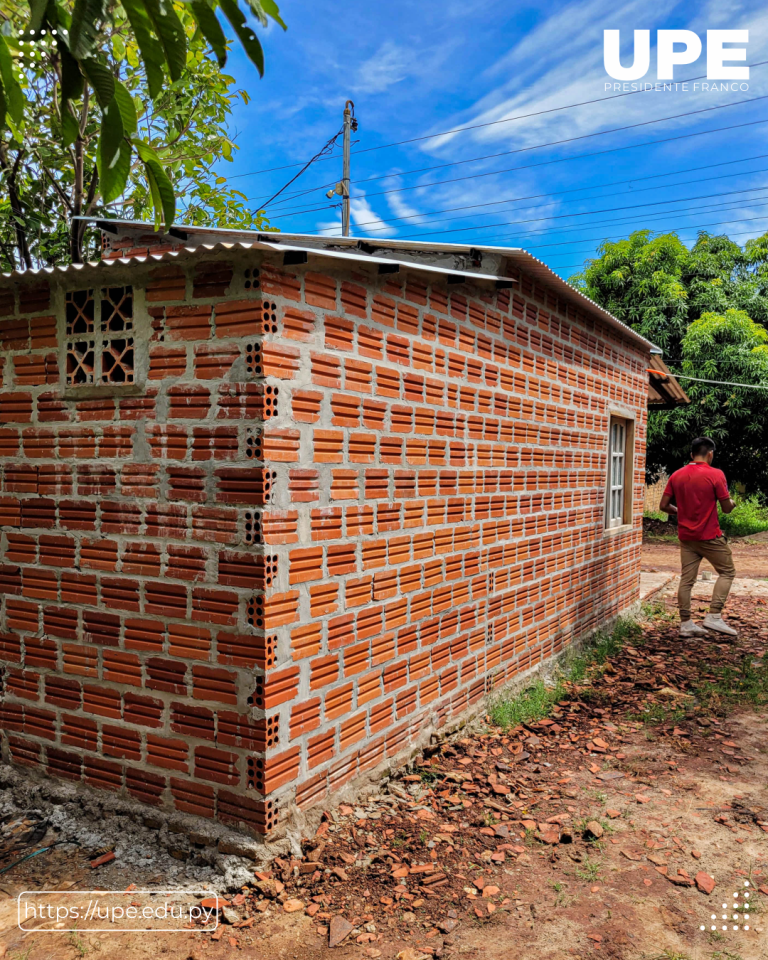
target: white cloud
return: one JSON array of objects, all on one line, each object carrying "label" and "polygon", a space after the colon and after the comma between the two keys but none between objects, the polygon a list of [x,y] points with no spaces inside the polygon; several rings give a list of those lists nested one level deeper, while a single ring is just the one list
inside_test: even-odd
[{"label": "white cloud", "polygon": [[374,231],[377,236],[392,236],[398,232],[392,224],[387,224],[376,214],[368,201],[362,198],[353,198],[350,202],[350,211],[352,223],[360,228],[363,233],[367,234]]},{"label": "white cloud", "polygon": [[[649,27],[646,0],[626,0],[618,5],[610,0],[592,0],[569,3],[533,29],[508,53],[485,71],[489,79],[507,77],[466,111],[440,126],[444,128],[489,123],[493,124],[464,134],[451,134],[425,142],[424,149],[429,152],[460,147],[464,156],[469,143],[485,146],[502,141],[519,148],[577,137],[657,117],[663,117],[762,93],[766,83],[764,71],[753,70],[749,93],[734,97],[733,93],[640,94],[568,110],[542,113],[553,108],[607,96],[604,86],[610,79],[605,73],[602,60],[603,27],[620,28],[627,41],[635,27]],[[734,29],[750,27],[749,60],[763,59],[768,45],[768,25],[753,1],[750,9],[730,10],[730,24]],[[701,116],[648,126],[649,137],[659,131],[699,122]],[[706,60],[704,55],[689,68],[676,68],[679,77],[706,74]],[[707,20],[698,10],[690,26],[701,34],[722,16]],[[680,0],[669,0],[663,16],[680,6]],[[655,80],[655,51],[647,79]],[[535,113],[540,115],[503,123],[496,122]],[[725,111],[712,117],[736,116],[736,111]]]},{"label": "white cloud", "polygon": [[339,214],[337,218],[331,221],[321,221],[316,224],[316,233],[320,236],[336,237],[342,235],[342,226],[341,215]]},{"label": "white cloud", "polygon": [[[387,195],[386,199],[391,211],[395,217],[405,219],[404,227],[419,223],[423,220],[424,215],[419,213],[414,207],[410,205],[403,199],[401,194],[395,193]],[[396,185],[400,182],[396,180],[392,182]]]},{"label": "white cloud", "polygon": [[374,55],[359,65],[355,82],[355,89],[363,90],[367,93],[379,93],[400,82],[407,77],[412,68],[413,62],[413,52],[398,46],[390,40],[386,40]]},{"label": "white cloud", "polygon": [[[398,230],[391,224],[386,224],[383,220],[373,209],[368,201],[363,197],[351,198],[350,205],[351,233],[357,235],[394,236]],[[341,236],[342,225],[340,212],[334,220],[317,222],[316,229],[319,235],[326,236]]]}]

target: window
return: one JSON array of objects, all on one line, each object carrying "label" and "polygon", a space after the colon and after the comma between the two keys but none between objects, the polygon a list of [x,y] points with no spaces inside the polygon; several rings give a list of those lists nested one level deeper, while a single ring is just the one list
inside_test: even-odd
[{"label": "window", "polygon": [[609,434],[607,503],[606,508],[606,528],[618,527],[631,522],[633,464],[632,459],[632,452],[634,436],[634,425],[631,420],[612,416],[610,420]]},{"label": "window", "polygon": [[67,386],[94,385],[107,384],[111,385],[130,384],[134,383],[133,294],[131,286],[73,291],[66,294],[66,324],[65,333],[66,355],[64,366]]}]

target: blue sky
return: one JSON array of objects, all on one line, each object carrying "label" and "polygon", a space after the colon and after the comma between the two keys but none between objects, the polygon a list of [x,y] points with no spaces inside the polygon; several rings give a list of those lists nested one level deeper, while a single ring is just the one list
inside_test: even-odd
[{"label": "blue sky", "polygon": [[[688,242],[702,229],[728,234],[741,243],[768,230],[768,123],[768,99],[736,105],[736,101],[768,96],[768,64],[752,68],[747,92],[649,92],[521,119],[508,119],[607,96],[603,55],[603,29],[621,29],[624,64],[631,62],[632,30],[650,28],[653,46],[648,81],[656,80],[656,29],[690,29],[705,38],[707,29],[750,29],[746,63],[768,60],[768,14],[758,1],[648,4],[646,0],[584,0],[544,3],[450,0],[347,0],[285,0],[279,5],[289,31],[272,26],[261,34],[267,60],[262,81],[239,50],[234,50],[227,68],[252,99],[236,109],[231,126],[241,150],[222,169],[257,207],[297,172],[298,166],[259,174],[265,169],[306,162],[339,129],[345,99],[353,99],[359,124],[352,156],[353,235],[525,247],[565,277],[574,274],[605,238],[618,239],[637,229],[676,230]],[[340,146],[331,159],[316,163],[267,209],[273,223],[286,232],[340,233],[340,213],[325,196],[328,185],[341,177]],[[370,149],[463,126],[501,120],[491,126],[384,149]],[[675,68],[675,80],[706,75],[706,48],[697,62]],[[727,104],[725,108],[612,133],[602,131]],[[688,136],[737,124],[736,129]],[[539,146],[571,138],[583,138],[554,146]]]}]

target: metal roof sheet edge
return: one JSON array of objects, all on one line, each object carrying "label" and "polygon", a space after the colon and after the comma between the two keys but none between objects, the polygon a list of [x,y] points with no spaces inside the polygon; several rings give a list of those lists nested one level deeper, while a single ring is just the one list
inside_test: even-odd
[{"label": "metal roof sheet edge", "polygon": [[[408,249],[425,253],[489,252],[502,256],[547,282],[557,290],[630,340],[647,348],[650,353],[661,355],[660,348],[615,317],[562,278],[543,262],[522,248],[418,242],[405,240],[331,237],[303,234],[272,233],[225,228],[179,225],[172,227],[178,240],[180,232],[186,234],[185,242],[194,234],[233,237],[235,243],[185,245],[180,251],[166,251],[161,254],[136,257],[105,259],[101,261],[28,271],[16,271],[0,274],[0,279],[21,279],[25,276],[73,272],[87,268],[103,268],[104,264],[123,264],[174,259],[183,251],[193,256],[200,247],[209,252],[238,246],[242,249],[292,250],[333,258],[379,263],[396,263],[407,268],[449,275],[461,275],[474,280],[507,281],[511,279],[498,274],[484,274],[403,259],[376,257],[363,252],[364,247],[397,250]],[[154,224],[137,221],[91,217],[80,217],[104,229],[113,228],[131,230],[157,231]],[[345,251],[329,249],[333,246],[354,247],[360,252],[339,257]],[[242,242],[246,237],[251,239],[248,243]]]}]

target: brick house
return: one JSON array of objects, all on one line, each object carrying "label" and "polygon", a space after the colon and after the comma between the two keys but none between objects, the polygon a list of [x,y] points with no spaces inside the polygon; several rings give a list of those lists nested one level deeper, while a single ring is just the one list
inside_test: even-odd
[{"label": "brick house", "polygon": [[163,808],[209,817],[259,835],[271,832],[290,808],[317,805],[361,774],[407,754],[438,729],[477,708],[487,693],[534,667],[632,604],[638,595],[646,410],[649,397],[661,405],[687,400],[652,346],[521,250],[186,229],[157,234],[141,223],[104,222],[104,258],[101,263],[0,276],[0,600],[1,719],[3,760]]}]

